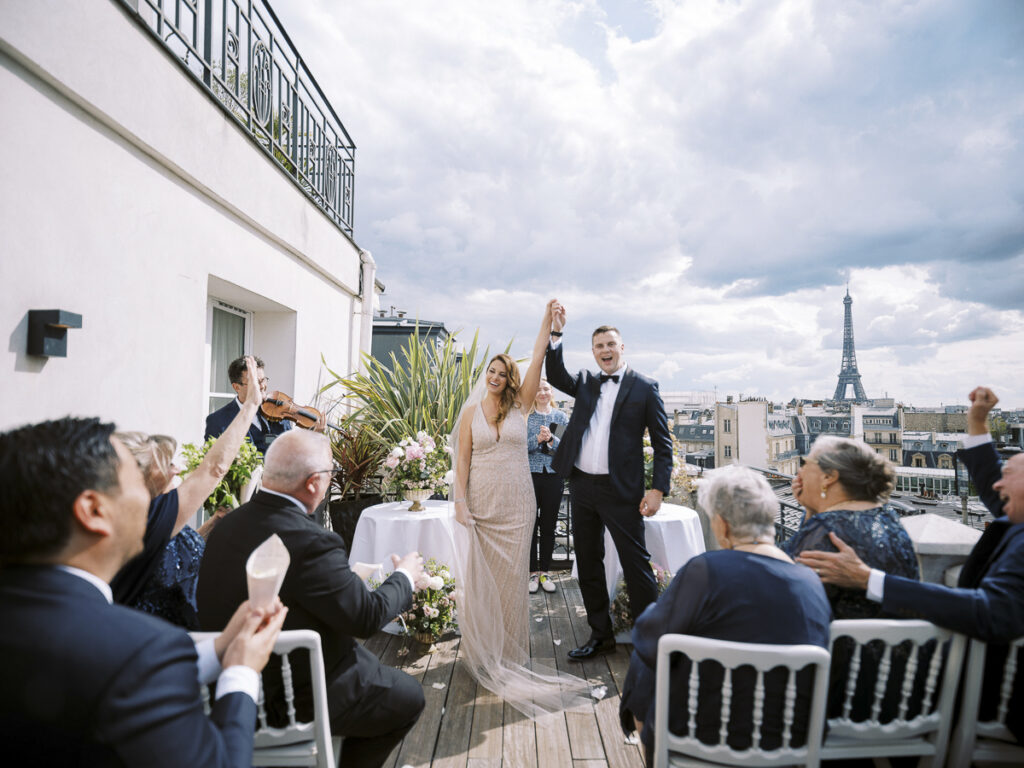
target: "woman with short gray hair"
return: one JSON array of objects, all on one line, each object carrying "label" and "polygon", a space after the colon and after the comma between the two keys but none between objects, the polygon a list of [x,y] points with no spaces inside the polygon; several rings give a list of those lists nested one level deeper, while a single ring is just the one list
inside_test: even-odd
[{"label": "woman with short gray hair", "polygon": [[[919,578],[917,561],[912,544],[895,510],[885,502],[894,487],[895,472],[889,461],[862,441],[832,436],[822,436],[815,441],[808,456],[801,458],[801,466],[791,485],[794,497],[807,512],[799,529],[782,547],[792,558],[807,550],[838,551],[831,539],[832,534],[851,546],[870,567],[915,580]],[[881,604],[867,599],[864,593],[831,585],[825,585],[836,619],[859,619],[876,618],[881,615]]]},{"label": "woman with short gray hair", "polygon": [[[731,466],[709,472],[698,486],[698,501],[710,517],[712,530],[722,549],[693,557],[678,572],[664,593],[638,617],[632,634],[634,649],[620,704],[620,719],[627,734],[637,726],[648,753],[648,766],[652,763],[655,677],[658,639],[664,634],[677,633],[737,642],[783,644],[810,644],[828,648],[831,612],[821,581],[805,567],[796,564],[774,544],[774,520],[779,510],[778,501],[763,475],[745,467]],[[678,735],[688,735],[689,702],[684,699],[691,662],[682,658],[672,668],[669,728]],[[717,742],[717,714],[721,709],[721,686],[702,684],[696,719],[696,737],[706,743]],[[749,701],[754,694],[755,680],[751,670],[737,670],[733,676],[733,701]],[[781,745],[781,719],[771,724],[766,721],[762,733],[762,747],[769,750]],[[798,714],[792,730],[793,746],[799,746],[806,735],[806,712]],[[798,680],[799,696],[809,695],[809,679]]]}]

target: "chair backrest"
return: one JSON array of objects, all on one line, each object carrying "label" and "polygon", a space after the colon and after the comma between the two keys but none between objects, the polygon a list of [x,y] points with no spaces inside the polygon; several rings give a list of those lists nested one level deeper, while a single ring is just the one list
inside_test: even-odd
[{"label": "chair backrest", "polygon": [[[315,750],[310,750],[312,764],[334,768],[334,754],[330,729],[323,657],[319,633],[311,630],[290,630],[281,632],[275,644],[273,654],[281,656],[281,675],[288,722],[283,728],[268,725],[264,699],[264,687],[261,683],[258,704],[258,726],[254,736],[254,750],[273,748],[309,741],[315,743]],[[296,715],[292,668],[289,654],[300,649],[308,650],[314,717],[312,722],[299,722]],[[218,633],[192,632],[191,636],[197,641],[209,637],[216,637]],[[206,686],[202,686],[204,706],[209,713],[208,691]]]},{"label": "chair backrest", "polygon": [[[1024,751],[1006,726],[1010,698],[1016,686],[1024,686],[1024,670],[1018,662],[1019,656],[1024,649],[1024,636],[1009,643],[1008,652],[1004,664],[995,702],[995,716],[982,720],[981,700],[988,644],[975,639],[971,639],[965,668],[960,715],[960,722],[950,753],[950,765],[968,765],[972,760],[976,751],[976,737],[981,736],[994,741],[987,745],[986,752],[995,752],[994,758],[1004,751],[1020,760]],[[1004,747],[999,747],[999,742],[1008,742]]]},{"label": "chair backrest", "polygon": [[[739,643],[678,634],[666,634],[660,638],[658,648],[655,701],[655,768],[667,768],[670,751],[720,763],[759,766],[791,765],[795,764],[818,766],[822,738],[828,677],[829,653],[821,647],[810,645],[776,645]],[[699,699],[701,661],[716,661],[723,670],[720,705],[718,743],[708,745],[696,737],[698,720],[705,720],[707,714]],[[688,722],[686,736],[675,735],[669,729],[669,716],[671,657],[673,653],[683,653],[691,662],[686,694]],[[799,691],[802,696],[810,695],[805,745],[798,747],[792,745],[796,706],[798,697],[797,673],[810,667],[813,681],[810,691]],[[751,723],[734,723],[733,676],[742,667],[751,667],[754,675],[752,708],[738,701],[736,711],[752,711]],[[781,745],[768,751],[761,744],[766,712],[781,713]],[[739,727],[749,730],[751,747],[745,749],[733,749],[727,742],[730,730]],[[785,676],[780,690],[767,696],[766,673],[779,667]]]},{"label": "chair backrest", "polygon": [[[966,638],[925,621],[915,620],[839,620],[831,623],[831,647],[834,665],[838,664],[837,643],[846,637],[853,644],[846,670],[833,670],[833,680],[842,671],[841,713],[828,719],[829,735],[866,739],[890,738],[894,740],[932,734],[941,759],[948,739],[958,679],[966,647]],[[855,697],[859,693],[862,697],[866,692],[870,702],[864,719],[853,720]]]}]

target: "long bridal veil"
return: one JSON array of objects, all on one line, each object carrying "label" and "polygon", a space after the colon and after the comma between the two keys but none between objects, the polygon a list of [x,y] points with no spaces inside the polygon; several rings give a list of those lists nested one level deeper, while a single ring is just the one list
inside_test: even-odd
[{"label": "long bridal veil", "polygon": [[[458,624],[462,635],[459,656],[466,668],[480,684],[530,718],[591,704],[587,680],[556,671],[553,659],[547,659],[547,664],[531,659],[529,646],[522,648],[505,634],[499,591],[514,588],[510,585],[497,583],[484,555],[485,549],[495,557],[495,548],[474,525],[463,526],[453,521]],[[471,406],[480,406],[486,391],[485,373],[481,376],[463,406],[450,438],[454,470],[458,472],[459,428]],[[523,634],[528,638],[531,630],[528,626]],[[524,589],[523,600],[528,600]]]}]

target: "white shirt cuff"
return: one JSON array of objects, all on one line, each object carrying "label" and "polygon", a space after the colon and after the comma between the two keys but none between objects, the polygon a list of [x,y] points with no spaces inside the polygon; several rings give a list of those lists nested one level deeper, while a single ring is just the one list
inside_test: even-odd
[{"label": "white shirt cuff", "polygon": [[883,599],[885,573],[877,569],[871,569],[866,592],[866,597],[875,602],[881,603]]},{"label": "white shirt cuff", "polygon": [[985,434],[969,435],[965,435],[961,440],[961,446],[965,449],[970,449],[993,441],[990,433],[983,433]]},{"label": "white shirt cuff", "polygon": [[561,343],[561,337],[552,337],[549,342],[551,349],[556,349]]},{"label": "white shirt cuff", "polygon": [[260,679],[259,674],[252,668],[241,665],[234,665],[224,670],[220,675],[217,681],[216,698],[220,698],[231,693],[239,692],[248,695],[254,703],[258,703],[258,699]]},{"label": "white shirt cuff", "polygon": [[416,588],[413,579],[411,575],[408,571],[403,568],[396,568],[395,573],[400,573],[404,575],[408,581],[410,586],[411,591],[415,592]]},{"label": "white shirt cuff", "polygon": [[218,676],[221,672],[221,666],[216,654],[214,643],[214,638],[207,638],[196,643],[198,675],[200,684],[208,684],[217,680]]}]

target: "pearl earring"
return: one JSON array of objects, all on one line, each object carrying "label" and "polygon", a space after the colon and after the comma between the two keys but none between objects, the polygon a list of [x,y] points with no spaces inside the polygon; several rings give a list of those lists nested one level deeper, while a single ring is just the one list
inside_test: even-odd
[{"label": "pearl earring", "polygon": [[826,488],[822,487],[820,494],[821,498],[824,499],[826,498]]}]

